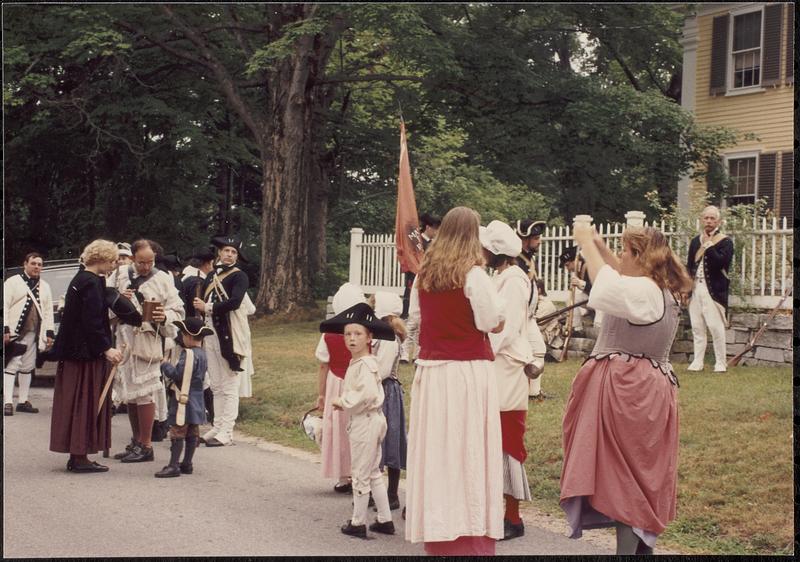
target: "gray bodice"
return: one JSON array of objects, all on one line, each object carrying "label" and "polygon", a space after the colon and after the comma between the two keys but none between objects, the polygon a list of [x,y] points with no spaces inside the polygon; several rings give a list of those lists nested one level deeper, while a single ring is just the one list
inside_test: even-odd
[{"label": "gray bodice", "polygon": [[[666,289],[662,291],[664,302],[664,312],[661,318],[653,323],[645,324],[634,324],[623,318],[614,316],[609,313],[605,314],[602,323],[599,336],[589,358],[599,359],[615,354],[646,358],[672,380],[675,378],[669,359],[670,350],[678,328],[680,315],[680,306]],[[677,385],[677,378],[673,382]]]}]

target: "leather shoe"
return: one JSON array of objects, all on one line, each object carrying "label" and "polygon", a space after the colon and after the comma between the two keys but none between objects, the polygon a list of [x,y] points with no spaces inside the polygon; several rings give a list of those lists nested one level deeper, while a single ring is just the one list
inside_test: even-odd
[{"label": "leather shoe", "polygon": [[144,447],[138,444],[137,444],[130,454],[121,459],[121,463],[149,462],[154,461],[154,451],[152,447]]},{"label": "leather shoe", "polygon": [[120,460],[132,453],[134,448],[138,444],[132,439],[130,443],[126,445],[125,450],[121,452],[114,455],[112,459]]},{"label": "leather shoe", "polygon": [[192,474],[193,472],[193,465],[191,464],[185,465],[187,464],[180,464],[179,467],[181,473],[184,474]]},{"label": "leather shoe", "polygon": [[522,521],[518,524],[512,523],[504,518],[504,536],[502,540],[507,540],[520,537],[524,535],[524,525]]},{"label": "leather shoe", "polygon": [[107,466],[101,465],[96,462],[92,462],[88,464],[76,464],[72,461],[69,461],[67,465],[68,471],[76,473],[85,473],[102,472],[106,472],[110,469]]},{"label": "leather shoe", "polygon": [[334,491],[340,493],[344,494],[348,494],[352,492],[352,484],[353,483],[349,482],[345,484],[336,484],[334,487]]},{"label": "leather shoe", "polygon": [[348,520],[346,524],[341,527],[341,532],[346,535],[355,536],[363,539],[367,539],[367,530],[366,525],[352,525],[351,520]]},{"label": "leather shoe", "polygon": [[221,447],[225,445],[225,444],[220,441],[215,437],[205,441],[206,447]]},{"label": "leather shoe", "polygon": [[[398,497],[392,498],[390,496],[389,501],[389,506],[390,510],[395,510],[400,508],[400,504],[399,499]],[[377,512],[377,507],[374,507],[374,502],[373,502],[369,505],[373,505],[373,511]]]},{"label": "leather shoe", "polygon": [[5,404],[4,407],[4,416],[13,416],[14,412],[13,405],[11,404]]},{"label": "leather shoe", "polygon": [[161,471],[157,472],[154,476],[158,478],[179,477],[181,475],[181,471],[179,467],[174,465],[168,465],[163,467]]},{"label": "leather shoe", "polygon": [[369,526],[369,530],[374,532],[391,535],[395,535],[395,529],[394,525],[392,521],[382,522],[378,522],[377,519],[374,523]]},{"label": "leather shoe", "polygon": [[16,409],[17,412],[34,413],[34,414],[39,412],[39,409],[33,407],[29,401],[25,401],[27,402],[17,404]]}]

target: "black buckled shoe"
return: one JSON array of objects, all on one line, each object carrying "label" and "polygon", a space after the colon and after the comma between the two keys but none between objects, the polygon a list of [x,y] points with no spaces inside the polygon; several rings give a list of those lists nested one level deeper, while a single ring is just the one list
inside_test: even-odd
[{"label": "black buckled shoe", "polygon": [[191,464],[183,464],[183,463],[179,465],[179,469],[182,474],[192,474],[193,472],[193,465]]},{"label": "black buckled shoe", "polygon": [[353,483],[349,482],[345,484],[336,484],[333,489],[336,492],[344,494],[348,494],[352,492],[352,484]]},{"label": "black buckled shoe", "polygon": [[522,521],[518,524],[512,523],[504,518],[504,536],[502,540],[508,540],[520,537],[524,535],[524,525]]},{"label": "black buckled shoe", "polygon": [[158,472],[153,475],[157,478],[180,477],[182,471],[178,466],[172,465],[168,465],[164,467]]},{"label": "black buckled shoe", "polygon": [[11,404],[5,404],[4,407],[4,416],[13,416],[14,412],[13,405]]},{"label": "black buckled shoe", "polygon": [[29,401],[25,401],[24,403],[18,403],[16,407],[16,411],[19,412],[30,413],[34,414],[39,412],[39,409],[33,407]]},{"label": "black buckled shoe", "polygon": [[152,447],[144,447],[138,443],[130,454],[121,459],[122,463],[149,462],[154,461],[154,451]]},{"label": "black buckled shoe", "polygon": [[67,470],[74,473],[83,473],[106,472],[110,469],[109,468],[94,461],[88,464],[76,464],[74,461],[70,460],[67,465]]},{"label": "black buckled shoe", "polygon": [[369,530],[374,532],[391,535],[395,535],[395,527],[392,521],[382,522],[378,522],[377,519],[374,523],[369,526]]},{"label": "black buckled shoe", "polygon": [[366,525],[352,525],[351,520],[348,520],[346,524],[341,527],[341,532],[346,535],[358,537],[363,539],[367,539],[367,530]]},{"label": "black buckled shoe", "polygon": [[115,454],[112,458],[116,460],[120,460],[132,453],[134,449],[137,444],[135,440],[131,439],[131,441],[127,446],[126,444],[125,450],[119,453]]}]

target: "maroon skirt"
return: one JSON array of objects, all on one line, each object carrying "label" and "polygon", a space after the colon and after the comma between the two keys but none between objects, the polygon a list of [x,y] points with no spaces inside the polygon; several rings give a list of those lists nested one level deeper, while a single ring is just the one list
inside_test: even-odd
[{"label": "maroon skirt", "polygon": [[59,362],[56,376],[51,423],[50,451],[80,456],[95,453],[111,448],[111,426],[110,391],[107,395],[99,415],[97,409],[103,387],[110,372],[110,365],[105,357],[89,361],[77,361],[67,360]]}]

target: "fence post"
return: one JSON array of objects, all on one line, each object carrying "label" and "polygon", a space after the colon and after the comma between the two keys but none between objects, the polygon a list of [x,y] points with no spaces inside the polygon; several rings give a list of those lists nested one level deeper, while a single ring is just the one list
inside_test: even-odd
[{"label": "fence post", "polygon": [[349,280],[349,282],[361,287],[361,273],[362,251],[361,245],[363,241],[364,232],[363,228],[355,227],[350,230]]},{"label": "fence post", "polygon": [[645,213],[640,211],[632,210],[623,215],[625,216],[627,226],[640,227],[644,226]]}]

